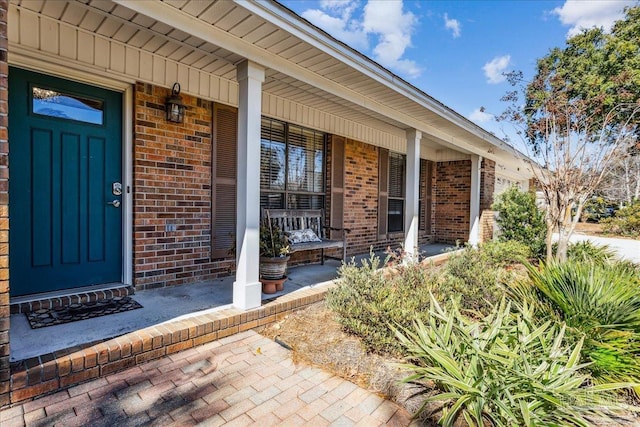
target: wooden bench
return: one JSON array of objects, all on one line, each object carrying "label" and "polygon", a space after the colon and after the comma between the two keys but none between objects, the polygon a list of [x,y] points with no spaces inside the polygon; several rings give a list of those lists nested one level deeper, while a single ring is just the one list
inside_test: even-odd
[{"label": "wooden bench", "polygon": [[[346,261],[346,233],[351,231],[348,229],[331,227],[323,225],[324,215],[321,209],[304,210],[300,209],[289,210],[285,209],[263,209],[262,221],[271,221],[273,225],[279,227],[283,232],[287,233],[298,230],[311,229],[322,241],[289,244],[290,252],[296,252],[321,249],[321,264],[324,264],[324,249],[342,248],[342,260]],[[337,231],[341,233],[342,239],[327,239],[328,231]]]}]

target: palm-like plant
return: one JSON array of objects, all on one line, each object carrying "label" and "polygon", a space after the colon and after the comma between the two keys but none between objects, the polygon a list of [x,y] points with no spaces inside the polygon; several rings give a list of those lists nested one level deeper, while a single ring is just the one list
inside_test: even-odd
[{"label": "palm-like plant", "polygon": [[624,263],[588,262],[571,260],[563,263],[553,261],[539,266],[527,265],[529,282],[518,283],[511,292],[533,304],[541,316],[555,318],[566,323],[570,334],[576,338],[584,336],[583,362],[594,362],[588,367],[597,381],[627,381],[640,383],[640,313],[640,279],[636,270]]},{"label": "palm-like plant", "polygon": [[[564,344],[565,326],[559,327],[549,320],[542,324],[537,324],[532,310],[525,306],[514,312],[505,300],[483,319],[476,321],[466,319],[455,306],[449,310],[443,308],[432,298],[427,325],[417,320],[412,329],[395,330],[397,337],[406,348],[410,362],[402,366],[414,372],[403,381],[425,386],[419,394],[429,394],[416,416],[423,416],[429,403],[438,402],[441,412],[440,425],[452,426],[462,419],[471,426],[537,426],[544,425],[589,426],[593,418],[606,418],[609,413],[623,407],[608,396],[611,390],[629,386],[627,383],[590,385],[590,376],[583,371],[584,365],[579,363],[583,340],[578,340],[572,347]],[[437,388],[435,396],[424,384],[432,380]]]}]

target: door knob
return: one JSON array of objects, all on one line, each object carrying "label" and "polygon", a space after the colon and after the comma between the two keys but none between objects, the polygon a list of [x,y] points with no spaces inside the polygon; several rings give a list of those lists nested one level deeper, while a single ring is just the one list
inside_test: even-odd
[{"label": "door knob", "polygon": [[107,202],[107,204],[111,205],[116,208],[120,207],[121,202],[120,201],[120,200],[115,199],[115,200]]}]

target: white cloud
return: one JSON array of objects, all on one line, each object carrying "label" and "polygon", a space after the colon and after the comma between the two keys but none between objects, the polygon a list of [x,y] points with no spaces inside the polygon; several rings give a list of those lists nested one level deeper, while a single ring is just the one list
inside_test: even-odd
[{"label": "white cloud", "polygon": [[468,119],[478,124],[486,123],[491,121],[494,117],[492,114],[485,112],[483,108],[476,108],[468,117]]},{"label": "white cloud", "polygon": [[323,0],[320,4],[324,10],[314,9],[305,10],[302,14],[303,17],[345,43],[357,49],[368,49],[368,44],[367,35],[362,29],[361,23],[351,17],[358,6],[357,1],[351,0]]},{"label": "white cloud", "polygon": [[368,50],[370,36],[375,39],[375,46],[372,52],[373,59],[386,67],[412,77],[418,77],[423,70],[413,61],[402,57],[411,45],[411,37],[417,22],[416,16],[409,12],[403,12],[403,1],[383,1],[369,0],[364,7],[360,16],[356,16],[359,9],[359,3],[355,0],[321,0],[320,5],[322,10],[310,9],[302,13],[303,17],[326,31],[338,39],[357,49]]},{"label": "white cloud", "polygon": [[453,18],[449,19],[448,15],[446,12],[444,16],[445,28],[452,31],[452,34],[455,39],[461,35],[461,25],[459,21]]},{"label": "white cloud", "polygon": [[502,56],[496,57],[489,62],[484,65],[483,68],[488,83],[495,84],[499,83],[506,80],[506,77],[502,73],[510,66],[511,56],[509,55]]},{"label": "white cloud", "polygon": [[614,22],[624,17],[623,10],[626,6],[631,6],[636,3],[636,0],[592,0],[588,1],[578,0],[566,0],[562,7],[555,8],[552,13],[558,16],[562,24],[567,25],[571,25],[567,35],[569,37],[578,34],[581,30],[596,27],[603,27],[606,31],[610,30]]}]

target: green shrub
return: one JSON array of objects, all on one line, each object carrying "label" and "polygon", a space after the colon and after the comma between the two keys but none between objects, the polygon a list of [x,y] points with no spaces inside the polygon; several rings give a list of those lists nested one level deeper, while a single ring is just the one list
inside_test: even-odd
[{"label": "green shrub", "polygon": [[460,307],[471,312],[487,313],[505,295],[501,282],[513,280],[516,274],[503,268],[515,263],[524,261],[530,254],[529,248],[518,242],[510,241],[508,242],[492,242],[486,243],[477,248],[468,246],[460,252],[451,255],[443,270],[433,291],[439,301],[445,303],[455,301]]},{"label": "green shrub", "polygon": [[367,348],[373,352],[398,354],[401,347],[387,324],[391,323],[408,326],[416,316],[423,316],[429,303],[429,291],[433,285],[434,279],[425,266],[417,263],[409,263],[405,265],[401,263],[387,270],[379,270],[380,258],[371,253],[370,260],[363,260],[361,268],[353,262],[341,266],[339,273],[341,280],[337,286],[329,290],[326,299],[327,305],[338,315],[338,320],[346,331],[360,337]]},{"label": "green shrub", "polygon": [[607,263],[615,260],[617,254],[607,245],[597,245],[587,240],[571,243],[568,245],[567,254],[568,259],[576,261],[586,262]]},{"label": "green shrub", "polygon": [[640,382],[640,278],[637,270],[629,263],[598,263],[569,260],[563,263],[553,262],[540,264],[539,268],[531,265],[527,265],[529,281],[519,283],[513,290],[513,294],[535,305],[541,318],[554,318],[567,324],[569,334],[575,339],[585,337],[583,356],[585,362],[592,362],[589,369],[596,380],[607,382],[611,381]]},{"label": "green shrub", "polygon": [[[580,370],[584,366],[579,364],[582,340],[571,347],[563,343],[565,327],[558,328],[550,320],[538,325],[531,310],[524,308],[514,313],[505,300],[488,315],[477,321],[467,320],[454,305],[449,311],[432,299],[427,322],[416,321],[413,328],[398,328],[396,335],[406,349],[410,363],[402,365],[414,373],[403,381],[424,386],[421,393],[428,396],[416,416],[425,416],[430,404],[437,401],[442,410],[439,424],[446,426],[460,425],[461,419],[471,426],[517,426],[566,425],[589,426],[589,416],[603,416],[607,411],[618,409],[608,391],[630,384],[612,384],[584,387],[589,381],[589,376]],[[436,395],[432,394],[428,381],[435,383]]]},{"label": "green shrub", "polygon": [[545,252],[546,242],[545,244],[546,228],[543,212],[536,206],[534,194],[529,192],[522,192],[517,187],[513,186],[504,192],[498,195],[492,207],[498,214],[496,222],[499,227],[499,240],[504,241],[516,241],[524,244],[528,246],[534,256],[541,257]]},{"label": "green shrub", "polygon": [[604,219],[599,223],[603,224],[603,230],[608,233],[636,237],[640,236],[640,200],[636,200],[634,203],[617,211],[614,217]]}]

